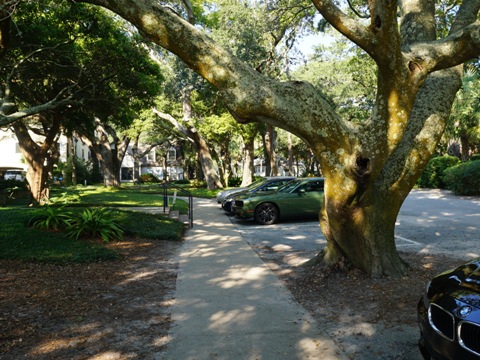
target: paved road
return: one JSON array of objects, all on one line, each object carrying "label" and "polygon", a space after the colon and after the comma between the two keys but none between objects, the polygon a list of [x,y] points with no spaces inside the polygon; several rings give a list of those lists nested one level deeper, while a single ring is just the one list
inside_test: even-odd
[{"label": "paved road", "polygon": [[[396,223],[396,241],[398,249],[416,251],[426,253],[446,253],[456,257],[468,259],[480,256],[480,197],[460,197],[451,195],[448,191],[434,190],[413,190],[407,198],[402,207]],[[230,217],[231,221],[247,242],[254,246],[267,246],[272,248],[276,251],[291,252],[296,254],[293,263],[309,259],[312,253],[322,249],[326,242],[319,228],[318,221],[286,222],[269,226],[262,226],[250,221],[246,221]],[[223,212],[219,208],[219,213]]]}]

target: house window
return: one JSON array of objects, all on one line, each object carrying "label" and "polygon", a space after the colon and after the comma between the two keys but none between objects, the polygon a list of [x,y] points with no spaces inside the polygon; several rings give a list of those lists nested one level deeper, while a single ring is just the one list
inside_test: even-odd
[{"label": "house window", "polygon": [[167,153],[167,161],[175,161],[176,159],[176,151],[173,147],[172,149],[169,149]]},{"label": "house window", "polygon": [[123,167],[121,169],[121,180],[124,181],[133,180],[133,168],[129,168]]},{"label": "house window", "polygon": [[146,156],[146,160],[149,161],[156,161],[156,154],[155,149],[151,150]]}]

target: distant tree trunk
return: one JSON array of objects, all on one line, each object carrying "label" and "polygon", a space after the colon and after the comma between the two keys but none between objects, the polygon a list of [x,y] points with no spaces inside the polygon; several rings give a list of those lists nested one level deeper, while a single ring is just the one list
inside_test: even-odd
[{"label": "distant tree trunk", "polygon": [[[178,132],[188,137],[193,144],[195,148],[208,189],[213,190],[219,188],[223,188],[222,184],[214,163],[207,143],[205,140],[194,126],[190,124],[188,128],[179,123],[175,118],[169,114],[163,113],[155,109],[153,111],[161,118],[168,121],[173,124]],[[189,100],[187,95],[184,95],[184,119],[188,123],[190,118],[189,111]]]},{"label": "distant tree trunk", "polygon": [[293,150],[292,137],[291,133],[288,132],[287,134],[288,144],[288,166],[289,170],[288,172],[289,176],[295,176],[293,156]]},{"label": "distant tree trunk", "polygon": [[243,157],[244,162],[243,165],[243,176],[241,186],[242,187],[248,186],[252,183],[254,174],[254,168],[253,164],[254,154],[254,143],[253,139],[246,139],[250,141],[244,142]]},{"label": "distant tree trunk", "polygon": [[141,153],[138,148],[138,141],[139,137],[137,137],[133,143],[131,147],[132,152],[133,164],[133,179],[134,183],[138,182],[140,178],[140,171],[141,157],[142,159]]},{"label": "distant tree trunk", "polygon": [[228,152],[223,154],[221,159],[215,149],[212,149],[211,153],[213,158],[214,158],[218,165],[218,168],[219,176],[221,180],[223,187],[227,187],[228,185],[229,177],[231,173],[230,161],[230,155]]},{"label": "distant tree trunk", "polygon": [[267,169],[266,176],[278,176],[278,166],[277,166],[275,149],[276,147],[276,133],[275,128],[271,125],[267,123],[265,134],[263,138],[264,140],[264,147],[266,155],[266,159],[267,163],[266,162]]},{"label": "distant tree trunk", "polygon": [[460,147],[461,157],[462,161],[466,161],[470,158],[470,154],[471,146],[470,144],[468,135],[464,134],[463,133],[460,137]]},{"label": "distant tree trunk", "polygon": [[[94,135],[81,137],[82,139],[94,152],[103,174],[104,187],[120,187],[120,173],[121,165],[130,141],[129,137],[124,137],[121,141],[116,135],[113,129],[105,128],[98,122],[96,134],[99,134],[97,139]],[[108,134],[114,139],[110,141]]]},{"label": "distant tree trunk", "polygon": [[75,186],[77,185],[76,161],[76,150],[75,141],[73,136],[68,136],[67,139],[67,143],[70,149],[70,154],[72,165],[72,170],[71,177],[72,185]]}]

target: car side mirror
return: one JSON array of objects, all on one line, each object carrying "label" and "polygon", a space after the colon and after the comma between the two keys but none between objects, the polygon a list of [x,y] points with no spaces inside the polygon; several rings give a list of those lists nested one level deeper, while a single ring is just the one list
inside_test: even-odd
[{"label": "car side mirror", "polygon": [[306,190],[304,189],[299,189],[299,192],[298,192],[300,196],[303,195],[307,194],[306,193]]}]

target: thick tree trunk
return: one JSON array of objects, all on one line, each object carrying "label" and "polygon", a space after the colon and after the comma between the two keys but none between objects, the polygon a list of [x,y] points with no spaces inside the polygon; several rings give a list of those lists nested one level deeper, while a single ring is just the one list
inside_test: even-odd
[{"label": "thick tree trunk", "polygon": [[33,141],[30,135],[27,127],[23,121],[17,121],[12,126],[19,143],[21,151],[29,166],[27,173],[27,178],[34,203],[43,204],[49,200],[49,193],[48,174],[52,169],[54,164],[57,160],[59,155],[55,146],[57,137],[60,130],[61,114],[55,114],[52,117],[52,123],[49,129],[45,122],[43,127],[46,131],[44,140],[40,145]]},{"label": "thick tree trunk", "polygon": [[29,164],[29,168],[27,172],[27,179],[34,202],[38,204],[42,205],[48,202],[50,192],[48,185],[48,171],[43,167],[43,158],[32,159],[32,160]]},{"label": "thick tree trunk", "polygon": [[102,136],[102,137],[96,147],[96,153],[97,159],[102,169],[104,186],[107,187],[119,187],[118,175],[115,174],[116,170],[114,164],[114,152],[107,138]]},{"label": "thick tree trunk", "polygon": [[374,277],[403,274],[406,272],[407,266],[397,253],[395,243],[395,224],[398,212],[404,199],[397,191],[385,191],[378,187],[372,186],[362,194],[361,199],[352,203],[350,198],[346,198],[331,191],[327,187],[325,203],[320,215],[320,225],[329,245],[312,262],[322,262],[327,266],[348,263]]}]

